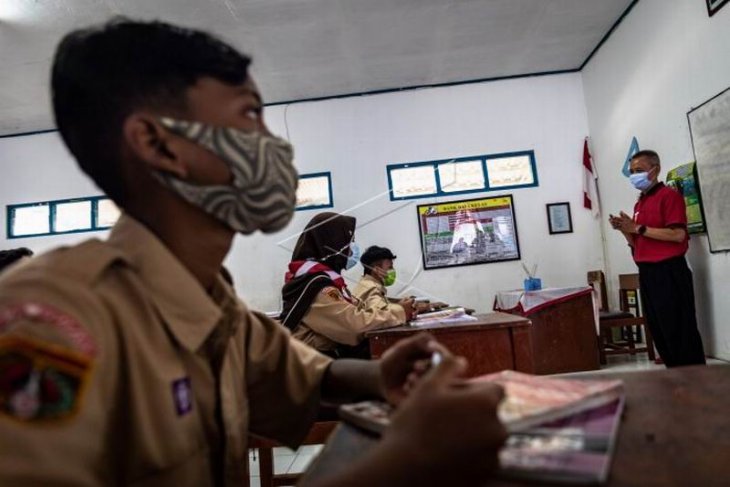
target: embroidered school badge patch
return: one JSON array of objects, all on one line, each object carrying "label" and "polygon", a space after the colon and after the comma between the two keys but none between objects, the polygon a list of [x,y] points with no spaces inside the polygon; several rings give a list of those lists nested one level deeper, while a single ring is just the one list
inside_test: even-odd
[{"label": "embroidered school badge patch", "polygon": [[73,416],[78,411],[88,378],[91,362],[89,358],[59,346],[47,344],[35,339],[13,336],[0,337],[0,415],[25,422],[33,422],[43,420],[56,420]]},{"label": "embroidered school badge patch", "polygon": [[325,288],[322,292],[328,296],[332,299],[336,301],[342,300],[342,296],[340,294],[336,289],[332,288]]},{"label": "embroidered school badge patch", "polygon": [[89,356],[94,356],[97,352],[96,346],[90,334],[71,316],[49,305],[32,302],[27,302],[0,309],[0,332],[10,332],[17,323],[37,322],[54,329],[62,335],[80,352]]}]

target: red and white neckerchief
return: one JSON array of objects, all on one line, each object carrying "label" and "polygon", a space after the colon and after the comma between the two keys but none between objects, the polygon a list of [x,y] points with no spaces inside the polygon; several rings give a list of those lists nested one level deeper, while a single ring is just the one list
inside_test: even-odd
[{"label": "red and white neckerchief", "polygon": [[323,273],[327,275],[342,294],[345,299],[352,303],[353,299],[346,285],[344,278],[338,273],[334,271],[326,265],[316,261],[310,260],[291,261],[288,266],[288,271],[285,275],[285,284],[296,278],[309,274]]}]

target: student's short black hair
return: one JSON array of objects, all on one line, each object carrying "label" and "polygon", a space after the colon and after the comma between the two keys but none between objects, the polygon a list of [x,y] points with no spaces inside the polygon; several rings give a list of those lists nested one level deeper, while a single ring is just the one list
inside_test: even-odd
[{"label": "student's short black hair", "polygon": [[123,120],[133,111],[139,108],[180,111],[185,109],[185,91],[203,77],[211,77],[228,84],[239,85],[246,81],[250,59],[222,41],[204,32],[184,28],[157,21],[147,22],[132,21],[124,18],[116,18],[103,25],[71,32],[64,37],[57,48],[53,63],[51,81],[53,107],[57,126],[64,141],[83,169],[113,200],[122,203],[127,199],[121,169],[121,137]]},{"label": "student's short black hair", "polygon": [[33,253],[30,249],[26,248],[15,248],[17,249],[3,250],[0,251],[0,272],[1,272],[12,264],[18,261],[24,257],[29,257],[33,255]]},{"label": "student's short black hair", "polygon": [[630,160],[635,160],[641,158],[647,158],[653,166],[661,165],[660,158],[658,153],[652,150],[641,150],[632,156]]}]

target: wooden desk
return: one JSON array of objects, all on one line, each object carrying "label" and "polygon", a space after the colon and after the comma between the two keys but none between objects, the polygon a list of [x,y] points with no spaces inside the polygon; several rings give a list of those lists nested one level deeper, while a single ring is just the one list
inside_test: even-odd
[{"label": "wooden desk", "polygon": [[583,293],[532,312],[510,311],[530,319],[533,325],[531,329],[534,367],[535,373],[540,375],[595,370],[600,369],[598,343],[592,297],[590,293]]},{"label": "wooden desk", "polygon": [[465,357],[469,362],[468,376],[475,376],[510,369],[533,374],[532,350],[530,332],[530,321],[526,318],[510,314],[497,312],[476,316],[478,321],[459,323],[441,323],[419,326],[408,325],[369,332],[365,334],[369,341],[370,350],[372,358],[378,358],[390,347],[399,340],[423,331],[429,332],[454,353]]},{"label": "wooden desk", "polygon": [[[581,374],[579,378],[619,378],[625,380],[626,408],[620,430],[607,486],[613,487],[636,486],[726,486],[730,480],[730,394],[730,366],[697,366],[659,371],[606,374]],[[345,468],[377,443],[376,439],[346,424],[341,424],[335,431],[323,451],[306,474],[307,479],[323,478],[328,474]],[[515,481],[491,480],[488,486],[530,487],[536,483]]]}]

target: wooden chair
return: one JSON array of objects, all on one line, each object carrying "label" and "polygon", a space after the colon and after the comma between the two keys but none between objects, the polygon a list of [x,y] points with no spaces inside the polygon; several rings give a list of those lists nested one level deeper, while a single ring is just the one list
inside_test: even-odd
[{"label": "wooden chair", "polygon": [[[599,355],[601,364],[606,364],[608,355],[628,354],[633,355],[640,353],[647,352],[651,361],[655,360],[655,354],[651,334],[642,315],[639,297],[639,283],[638,274],[627,274],[619,276],[619,292],[620,310],[609,310],[608,307],[605,277],[602,271],[589,271],[588,276],[588,283],[598,292],[599,310]],[[619,329],[621,334],[620,339],[616,340],[613,333],[614,329]],[[636,346],[641,342],[643,330],[644,346]]]},{"label": "wooden chair", "polygon": [[[274,441],[253,437],[249,437],[249,449],[258,449],[259,459],[259,467],[260,483],[261,487],[295,486],[302,473],[290,474],[274,474],[273,448],[284,446]],[[316,421],[301,444],[303,445],[315,445],[324,444],[339,422],[335,420]]]}]

